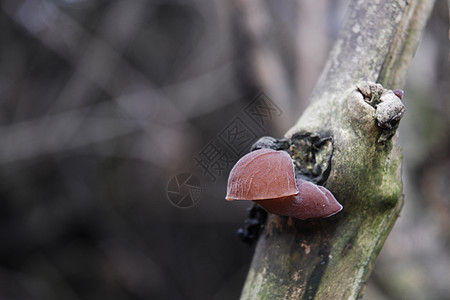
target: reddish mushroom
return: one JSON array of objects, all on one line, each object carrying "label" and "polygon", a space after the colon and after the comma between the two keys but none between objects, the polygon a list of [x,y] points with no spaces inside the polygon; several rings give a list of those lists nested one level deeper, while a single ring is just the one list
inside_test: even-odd
[{"label": "reddish mushroom", "polygon": [[322,186],[317,185],[308,181],[296,179],[298,189],[300,190],[299,194],[292,196],[276,199],[270,199],[258,201],[256,202],[260,205],[267,211],[274,214],[282,216],[291,216],[302,220],[312,218],[324,218],[329,217],[341,211],[343,207],[335,198],[329,190]]},{"label": "reddish mushroom", "polygon": [[242,157],[235,165],[232,169],[229,176],[228,182],[226,199],[230,201],[233,200],[256,200],[278,198],[298,194],[298,192],[295,181],[294,167],[291,159],[288,153],[284,151],[277,151],[270,149],[260,149],[249,153]]},{"label": "reddish mushroom", "polygon": [[240,159],[233,168],[229,176],[226,200],[253,200],[267,211],[274,214],[282,216],[291,216],[299,219],[318,218],[323,218],[331,216],[342,210],[342,206],[326,188],[304,180],[299,179],[295,179],[294,168],[291,158],[286,152],[267,149],[260,149],[249,153]]}]

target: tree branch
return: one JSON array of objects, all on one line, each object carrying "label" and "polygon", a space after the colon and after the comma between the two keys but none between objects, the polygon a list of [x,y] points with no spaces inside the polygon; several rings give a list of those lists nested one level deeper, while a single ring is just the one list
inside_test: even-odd
[{"label": "tree branch", "polygon": [[[344,206],[343,211],[332,218],[305,221],[270,215],[265,229],[258,242],[250,270],[241,297],[243,299],[354,299],[362,296],[364,285],[371,271],[376,258],[399,213],[403,203],[401,175],[401,154],[395,131],[398,124],[380,125],[381,103],[388,103],[391,92],[374,85],[365,85],[358,90],[356,84],[361,81],[380,82],[388,87],[404,83],[406,72],[414,53],[434,1],[376,1],[352,1],[345,22],[314,92],[310,104],[298,121],[286,134],[286,138],[294,138],[296,134],[304,132],[333,137],[333,151],[329,173],[325,185]],[[384,93],[380,102],[372,103],[371,94],[364,87]],[[390,105],[388,114],[392,114]]]}]

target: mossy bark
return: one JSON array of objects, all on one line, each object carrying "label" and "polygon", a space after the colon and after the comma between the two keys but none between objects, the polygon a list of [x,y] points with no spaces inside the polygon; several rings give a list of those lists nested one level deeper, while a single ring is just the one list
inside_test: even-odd
[{"label": "mossy bark", "polygon": [[359,81],[381,82],[386,87],[404,83],[407,68],[411,60],[432,7],[434,1],[351,1],[346,20],[313,95],[310,104],[296,124],[286,134],[287,139],[299,132],[310,132],[332,137],[334,150],[331,162],[331,170],[325,185],[344,206],[343,212],[326,219],[302,220],[270,215],[263,233],[259,239],[241,299],[355,299],[362,296],[364,285],[371,271],[376,258],[398,215],[403,203],[401,173],[401,154],[394,127],[386,139],[379,139],[387,131],[377,125],[376,108],[368,104],[356,86]]}]

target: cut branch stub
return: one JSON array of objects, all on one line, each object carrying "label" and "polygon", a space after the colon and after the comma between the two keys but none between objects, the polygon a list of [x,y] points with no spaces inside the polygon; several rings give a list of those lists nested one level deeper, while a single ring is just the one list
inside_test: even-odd
[{"label": "cut branch stub", "polygon": [[[384,89],[380,84],[373,84],[366,82],[361,82],[357,84],[358,89],[364,97],[364,100],[369,104],[376,109],[376,118],[378,127],[382,129],[392,130],[397,128],[400,120],[404,114],[405,108],[401,100],[403,97],[403,90],[397,90],[393,91]],[[389,135],[382,141],[386,141],[390,137]]]}]

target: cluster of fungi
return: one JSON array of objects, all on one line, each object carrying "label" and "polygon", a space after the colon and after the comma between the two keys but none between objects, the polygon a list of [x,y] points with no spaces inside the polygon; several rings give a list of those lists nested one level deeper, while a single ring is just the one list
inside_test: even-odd
[{"label": "cluster of fungi", "polygon": [[278,215],[294,217],[302,220],[312,218],[325,218],[333,215],[341,211],[343,207],[335,198],[329,190],[322,186],[317,185],[309,181],[295,178],[294,166],[291,157],[286,151],[269,149],[259,149],[249,153],[244,156],[235,164],[230,173],[228,181],[226,200],[230,201],[235,200],[251,200],[263,207],[267,212]]}]

